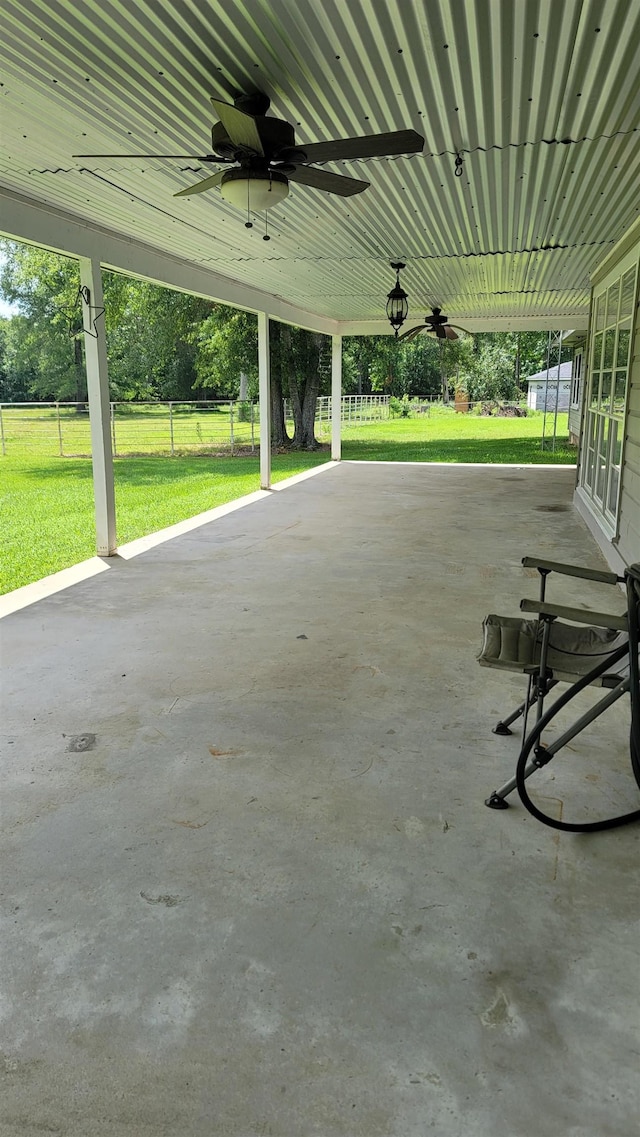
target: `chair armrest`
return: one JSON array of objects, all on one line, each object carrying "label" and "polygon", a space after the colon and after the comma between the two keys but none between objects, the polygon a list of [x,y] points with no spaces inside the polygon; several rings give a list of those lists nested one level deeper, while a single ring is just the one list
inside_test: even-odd
[{"label": "chair armrest", "polygon": [[558,562],[526,556],[522,558],[522,566],[534,568],[548,572],[556,572],[564,575],[596,581],[613,585],[624,582],[624,578],[612,572],[592,569],[580,566],[569,565]]},{"label": "chair armrest", "polygon": [[545,601],[535,601],[524,599],[520,602],[520,610],[528,612],[536,612],[541,616],[559,617],[574,622],[623,631],[627,630],[627,616],[596,612],[549,603]]}]

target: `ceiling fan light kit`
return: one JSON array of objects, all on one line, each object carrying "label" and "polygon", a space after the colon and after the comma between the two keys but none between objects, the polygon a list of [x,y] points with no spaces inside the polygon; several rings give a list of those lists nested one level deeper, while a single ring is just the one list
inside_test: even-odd
[{"label": "ceiling fan light kit", "polygon": [[289,186],[287,177],[276,170],[266,171],[241,168],[225,171],[220,182],[220,191],[223,198],[233,206],[254,213],[265,211],[279,204],[288,196]]}]

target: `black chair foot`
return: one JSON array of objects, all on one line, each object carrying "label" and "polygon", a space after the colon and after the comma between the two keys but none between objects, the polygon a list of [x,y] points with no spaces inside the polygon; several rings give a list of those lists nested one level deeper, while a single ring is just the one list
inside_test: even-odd
[{"label": "black chair foot", "polygon": [[508,726],[507,726],[502,722],[500,722],[493,728],[492,733],[499,735],[504,735],[502,736],[511,735],[513,733]]},{"label": "black chair foot", "polygon": [[485,799],[485,805],[490,808],[498,810],[504,810],[510,807],[506,799],[498,796],[497,792],[494,791],[489,798]]}]

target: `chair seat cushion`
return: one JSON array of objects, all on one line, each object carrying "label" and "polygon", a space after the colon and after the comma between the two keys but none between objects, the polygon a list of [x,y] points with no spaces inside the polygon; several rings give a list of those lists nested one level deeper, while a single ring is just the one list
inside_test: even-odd
[{"label": "chair seat cushion", "polygon": [[[627,641],[627,633],[593,626],[577,626],[555,620],[551,627],[549,650],[546,661],[556,679],[572,681],[590,671],[604,657],[610,654]],[[536,621],[490,614],[483,622],[483,641],[478,660],[480,665],[527,673],[535,671],[539,663],[543,627]],[[617,677],[624,672],[623,664],[617,662],[611,673]],[[607,675],[598,681],[610,683],[612,675]]]}]

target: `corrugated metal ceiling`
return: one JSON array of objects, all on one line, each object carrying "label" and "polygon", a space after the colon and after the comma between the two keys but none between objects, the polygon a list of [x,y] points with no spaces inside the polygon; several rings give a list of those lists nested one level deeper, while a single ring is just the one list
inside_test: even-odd
[{"label": "corrugated metal ceiling", "polygon": [[[403,282],[416,315],[438,302],[453,319],[536,315],[585,317],[589,274],[639,214],[640,4],[635,0],[214,0],[3,0],[0,179],[5,187],[263,290],[322,315],[345,320],[382,320],[386,294],[393,281],[389,260],[407,260]],[[216,191],[177,200],[171,195],[212,171],[196,162],[152,160],[73,160],[74,152],[207,153],[213,115],[209,95],[231,101],[235,92],[259,89],[270,96],[272,114],[293,122],[299,143],[412,127],[426,137],[423,155],[334,163],[327,168],[372,182],[366,193],[346,200],[298,185],[270,217],[270,243],[264,243],[261,221],[248,231],[241,216]],[[456,152],[463,157],[463,177],[453,177]]]}]

